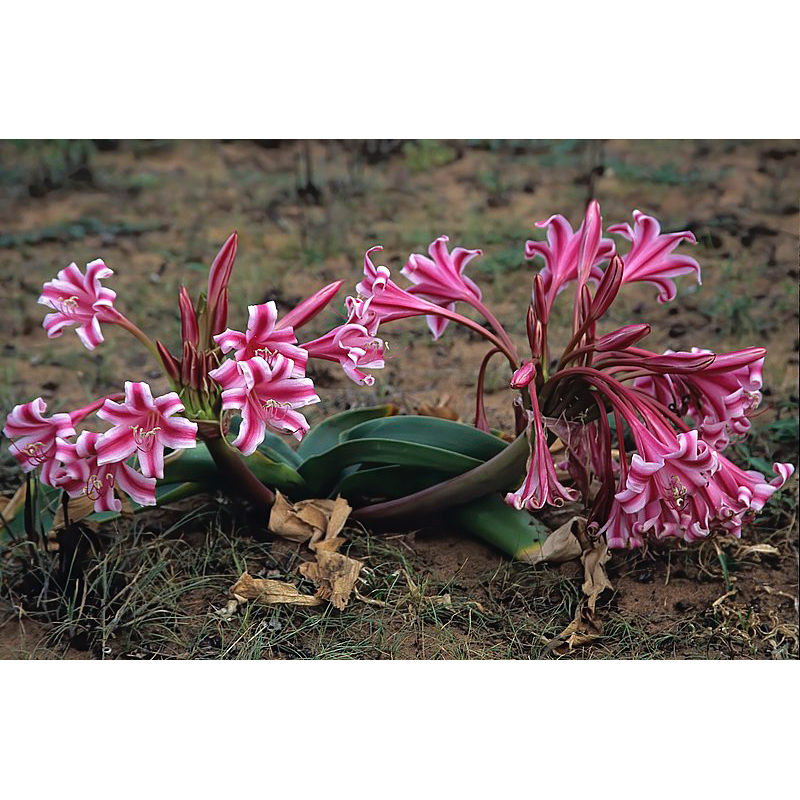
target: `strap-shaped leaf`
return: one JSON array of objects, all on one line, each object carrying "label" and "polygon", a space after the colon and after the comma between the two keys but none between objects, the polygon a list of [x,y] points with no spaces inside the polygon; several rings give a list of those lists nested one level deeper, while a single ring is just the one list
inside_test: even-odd
[{"label": "strap-shaped leaf", "polygon": [[447,479],[452,473],[416,467],[389,465],[358,470],[345,475],[331,493],[340,494],[345,498],[394,499],[426,488]]},{"label": "strap-shaped leaf", "polygon": [[[205,444],[199,441],[195,448],[181,451],[165,463],[165,473],[164,482],[169,484],[189,482],[205,483],[212,488],[221,486],[222,480],[218,468]],[[271,488],[277,488],[286,493],[304,487],[304,481],[294,468],[286,464],[272,460],[258,450],[251,455],[243,458],[248,466],[260,481]]]},{"label": "strap-shaped leaf", "polygon": [[506,448],[507,443],[493,435],[466,424],[439,418],[424,416],[405,415],[367,421],[341,433],[340,442],[363,438],[382,438],[420,443],[463,454],[484,461],[488,460]]},{"label": "strap-shaped leaf", "polygon": [[[282,436],[266,429],[264,439],[258,446],[258,450],[271,460],[296,468],[303,461],[288,443],[286,436]],[[237,417],[231,420],[229,432],[234,437],[238,434],[241,423],[241,419]]]},{"label": "strap-shaped leaf", "polygon": [[388,417],[397,413],[397,409],[393,404],[347,410],[327,418],[315,426],[305,435],[298,448],[297,455],[303,460],[320,454],[333,447],[337,444],[342,433],[352,427],[373,419]]},{"label": "strap-shaped leaf", "polygon": [[344,468],[356,464],[388,464],[437,470],[452,475],[461,474],[481,464],[480,460],[454,452],[417,443],[375,438],[342,442],[321,454],[307,459],[298,470],[300,476],[306,480],[310,491],[327,493],[337,482]]},{"label": "strap-shaped leaf", "polygon": [[290,446],[284,437],[274,433],[267,431],[263,442],[258,446],[258,450],[273,461],[281,462],[293,468],[297,467],[302,463],[302,459]]},{"label": "strap-shaped leaf", "polygon": [[510,556],[518,559],[527,560],[534,556],[550,533],[548,529],[526,510],[519,511],[506,504],[500,494],[493,494],[467,504],[452,509],[448,512],[448,519],[452,519],[457,525]]}]

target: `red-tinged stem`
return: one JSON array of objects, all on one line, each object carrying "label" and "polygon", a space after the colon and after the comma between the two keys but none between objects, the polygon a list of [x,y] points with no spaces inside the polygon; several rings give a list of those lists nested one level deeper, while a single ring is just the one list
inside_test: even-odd
[{"label": "red-tinged stem", "polygon": [[478,323],[462,315],[431,303],[430,308],[421,313],[438,315],[469,328],[478,333],[489,341],[501,352],[505,355],[512,369],[516,370],[518,363],[516,352],[505,343],[500,337],[488,330]]},{"label": "red-tinged stem", "polygon": [[489,428],[485,410],[484,399],[484,391],[485,375],[488,364],[492,356],[500,351],[496,348],[492,348],[484,357],[479,370],[476,395],[475,427],[481,430],[488,432]]},{"label": "red-tinged stem", "polygon": [[422,518],[508,488],[524,474],[530,448],[527,435],[522,433],[500,453],[481,465],[461,475],[416,493],[399,499],[367,506],[354,512],[352,518],[366,524],[378,524],[393,523],[400,519]]},{"label": "red-tinged stem", "polygon": [[519,363],[519,360],[515,346],[507,332],[499,321],[483,302],[474,298],[464,298],[468,303],[486,319],[506,346],[507,350],[513,357],[515,365]]},{"label": "red-tinged stem", "polygon": [[115,309],[111,309],[114,313],[114,317],[107,320],[114,324],[116,324],[130,333],[146,347],[156,360],[159,366],[167,375],[169,374],[159,353],[154,341],[149,338],[141,329],[122,314]]},{"label": "red-tinged stem", "polygon": [[247,466],[237,451],[232,448],[222,436],[205,436],[204,441],[211,455],[230,491],[247,500],[257,507],[265,510],[271,508],[274,501],[274,493],[260,481]]}]

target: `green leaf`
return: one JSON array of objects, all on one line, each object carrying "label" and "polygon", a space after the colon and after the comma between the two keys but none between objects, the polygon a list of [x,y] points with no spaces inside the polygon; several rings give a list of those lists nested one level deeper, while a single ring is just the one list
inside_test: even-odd
[{"label": "green leaf", "polygon": [[295,469],[285,464],[273,461],[257,450],[251,456],[242,457],[248,467],[259,480],[268,487],[278,489],[286,493],[292,493],[305,487],[305,480]]},{"label": "green leaf", "polygon": [[452,519],[462,528],[510,556],[522,560],[528,560],[538,552],[550,531],[526,510],[518,511],[505,503],[500,494],[493,494],[476,501],[448,510],[448,518]]},{"label": "green leaf", "polygon": [[493,435],[463,423],[433,417],[407,415],[409,416],[397,416],[365,422],[343,432],[340,437],[340,442],[363,438],[378,438],[420,443],[463,454],[484,461],[489,460],[507,447],[507,443]]},{"label": "green leaf", "polygon": [[258,446],[258,450],[273,461],[281,462],[293,468],[297,467],[302,463],[302,459],[289,445],[285,438],[270,431],[266,431],[265,440]]},{"label": "green leaf", "polygon": [[396,413],[396,408],[393,404],[379,406],[353,409],[344,411],[327,418],[314,427],[305,435],[298,448],[297,455],[303,460],[319,455],[337,444],[342,433],[352,427],[369,420],[390,416]]},{"label": "green leaf", "polygon": [[480,460],[458,453],[417,443],[374,438],[376,439],[359,439],[343,442],[319,455],[307,459],[297,472],[307,481],[310,491],[327,494],[335,485],[343,469],[354,464],[386,464],[437,470],[450,475],[460,474],[482,464]]},{"label": "green leaf", "polygon": [[[257,449],[271,460],[296,468],[303,461],[287,442],[287,437],[280,435],[266,429],[264,439]],[[232,420],[230,426],[230,434],[234,437],[238,434],[242,419],[237,417]]]},{"label": "green leaf", "polygon": [[165,461],[164,476],[163,483],[168,484],[177,484],[187,482],[205,482],[212,486],[219,484],[220,477],[218,469],[209,451],[203,442],[198,441],[196,447],[179,451],[175,455],[171,454]]},{"label": "green leaf", "polygon": [[341,494],[344,498],[395,499],[422,490],[448,479],[452,475],[442,471],[405,466],[391,465],[357,470],[344,476],[331,494]]},{"label": "green leaf", "polygon": [[[171,484],[189,482],[206,484],[210,489],[219,488],[223,481],[218,468],[205,444],[199,441],[195,448],[184,450],[165,464],[164,483]],[[243,456],[244,461],[259,480],[267,486],[289,492],[302,488],[305,482],[293,467],[281,462],[270,459],[259,450],[249,456]]]}]

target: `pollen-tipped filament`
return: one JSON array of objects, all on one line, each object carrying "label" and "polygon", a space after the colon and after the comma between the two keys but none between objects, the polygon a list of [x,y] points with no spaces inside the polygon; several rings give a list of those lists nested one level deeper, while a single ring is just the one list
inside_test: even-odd
[{"label": "pollen-tipped filament", "polygon": [[83,489],[83,493],[90,499],[94,501],[98,500],[108,489],[113,489],[115,481],[113,473],[108,472],[102,478],[97,474],[92,474],[87,480],[86,484]]},{"label": "pollen-tipped filament", "polygon": [[277,350],[272,350],[265,347],[254,349],[254,356],[260,357],[269,362],[270,360],[275,358],[278,354]]},{"label": "pollen-tipped filament", "polygon": [[133,432],[133,437],[138,450],[143,451],[147,451],[151,450],[154,444],[156,436],[161,429],[160,426],[156,426],[149,430],[145,430],[142,426],[135,425],[130,427]]},{"label": "pollen-tipped filament", "polygon": [[678,476],[673,475],[670,480],[670,493],[672,501],[677,509],[682,509],[686,503],[687,489],[683,484]]},{"label": "pollen-tipped filament", "polygon": [[68,298],[59,297],[57,303],[57,307],[59,311],[68,316],[72,315],[76,312],[78,304],[78,298],[76,294]]},{"label": "pollen-tipped filament", "polygon": [[50,449],[46,447],[44,443],[40,441],[36,441],[27,445],[20,449],[16,443],[13,445],[17,448],[18,452],[22,454],[29,463],[34,466],[38,466],[44,463],[48,458],[50,453]]},{"label": "pollen-tipped filament", "polygon": [[293,406],[290,402],[283,402],[272,399],[268,399],[262,403],[261,407],[266,416],[271,416],[280,410],[292,410]]}]

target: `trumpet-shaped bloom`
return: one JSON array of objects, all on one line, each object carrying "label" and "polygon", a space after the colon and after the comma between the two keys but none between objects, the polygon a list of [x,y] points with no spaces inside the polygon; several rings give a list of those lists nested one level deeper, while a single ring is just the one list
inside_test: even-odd
[{"label": "trumpet-shaped bloom", "polygon": [[[447,248],[448,236],[439,236],[428,248],[430,258],[420,254],[412,254],[401,273],[415,284],[407,290],[411,295],[417,295],[453,312],[458,301],[481,301],[481,292],[479,288],[470,278],[463,274],[466,264],[475,257],[482,254],[482,250],[469,250],[458,246],[449,253]],[[449,323],[448,319],[435,315],[427,315],[427,322],[435,340],[440,337]]]},{"label": "trumpet-shaped bloom", "polygon": [[[697,425],[703,439],[720,451],[727,447],[733,437],[745,436],[752,425],[748,418],[761,402],[762,372],[766,351],[762,348],[753,347],[738,351],[717,355],[713,362],[699,370],[684,374],[663,374],[637,378],[634,383],[636,387],[654,397],[679,416],[689,416]],[[713,355],[710,351],[692,347],[691,355]],[[680,355],[668,349],[664,356]]]},{"label": "trumpet-shaped bloom", "polygon": [[83,431],[74,445],[61,438],[56,439],[57,458],[65,464],[65,471],[58,483],[72,498],[84,495],[93,500],[95,511],[122,511],[122,504],[118,498],[119,492],[124,492],[141,505],[155,505],[156,478],[146,477],[125,463],[125,459],[103,462],[99,457],[98,448],[101,437],[99,433]]},{"label": "trumpet-shaped bloom", "polygon": [[125,403],[106,400],[97,414],[100,418],[112,423],[113,427],[99,437],[96,448],[99,465],[122,462],[137,452],[142,473],[147,477],[164,478],[164,448],[183,449],[196,447],[197,424],[188,420],[174,415],[185,410],[176,392],[171,392],[154,399],[148,384],[143,382],[125,382]]},{"label": "trumpet-shaped bloom", "polygon": [[537,228],[547,228],[547,242],[528,240],[525,245],[525,256],[528,260],[540,255],[546,264],[540,273],[545,294],[545,305],[548,315],[556,297],[568,283],[579,279],[579,267],[583,265],[584,271],[588,271],[586,279],[600,280],[603,272],[599,265],[613,257],[615,246],[613,240],[601,238],[599,228],[593,221],[600,213],[595,201],[588,206],[584,220],[578,230],[574,231],[566,218],[561,215],[554,215],[547,219],[536,223]]},{"label": "trumpet-shaped bloom", "polygon": [[277,325],[277,309],[274,300],[264,304],[249,306],[249,316],[247,329],[245,333],[229,329],[213,337],[224,353],[234,351],[234,356],[237,361],[245,361],[257,356],[264,358],[268,363],[272,363],[279,354],[294,363],[294,377],[304,377],[308,356],[307,351],[297,345],[297,340],[292,327],[282,327]]},{"label": "trumpet-shaped bloom", "polygon": [[655,285],[659,289],[658,302],[663,303],[674,299],[677,291],[673,278],[684,274],[695,273],[698,284],[702,283],[700,267],[696,260],[688,256],[671,254],[673,250],[684,240],[696,245],[696,238],[689,230],[667,234],[661,234],[660,223],[654,218],[636,209],[633,213],[634,223],[633,228],[627,223],[613,225],[608,228],[609,232],[615,232],[632,242],[629,252],[623,258],[624,266],[623,283],[642,281]]},{"label": "trumpet-shaped bloom", "polygon": [[530,511],[541,509],[547,503],[558,506],[562,506],[565,500],[575,500],[578,496],[577,491],[563,486],[558,480],[555,467],[549,450],[535,391],[530,391],[532,410],[529,414],[528,432],[530,441],[531,454],[528,460],[526,477],[517,491],[506,495],[505,502],[519,510],[526,508]]},{"label": "trumpet-shaped bloom", "polygon": [[267,426],[302,439],[309,427],[305,417],[294,409],[319,402],[311,379],[294,377],[294,366],[291,360],[277,354],[271,364],[260,356],[244,361],[228,361],[208,374],[223,387],[222,398],[222,410],[240,410],[242,420],[238,435],[232,444],[246,455],[252,454],[264,439]]},{"label": "trumpet-shaped bloom", "polygon": [[694,499],[706,487],[719,467],[718,456],[706,443],[699,439],[697,431],[682,432],[675,435],[664,427],[658,436],[631,418],[630,422],[638,451],[633,455],[626,471],[624,486],[616,495],[607,522],[599,533],[605,533],[610,547],[637,547],[643,544],[644,536],[649,532],[660,538],[669,535],[681,535],[681,531],[697,532],[708,525],[708,515],[699,514]]},{"label": "trumpet-shaped bloom", "polygon": [[3,432],[8,437],[16,440],[10,445],[10,451],[25,473],[41,467],[40,480],[47,485],[54,486],[60,470],[60,465],[56,455],[55,443],[58,436],[65,439],[75,435],[74,422],[69,414],[59,413],[45,418],[46,402],[40,397],[30,402],[18,405],[8,414]]},{"label": "trumpet-shaped bloom", "polygon": [[380,320],[366,308],[367,314],[363,317],[358,314],[365,306],[348,297],[348,305],[350,312],[347,322],[335,328],[323,336],[302,345],[310,357],[339,362],[348,378],[359,384],[371,386],[374,382],[374,377],[364,372],[363,369],[382,369],[384,365],[384,341],[376,335]]},{"label": "trumpet-shaped bloom", "polygon": [[99,322],[114,322],[117,315],[112,307],[117,293],[101,285],[100,280],[114,274],[101,259],[87,263],[85,276],[73,262],[67,268],[59,271],[57,278],[45,283],[38,302],[54,309],[54,313],[46,315],[43,324],[49,338],[59,337],[66,326],[77,325],[76,333],[86,348],[92,350],[104,341]]},{"label": "trumpet-shaped bloom", "polygon": [[391,280],[390,270],[385,266],[375,266],[370,257],[371,253],[382,250],[382,246],[375,246],[367,251],[364,258],[364,278],[355,286],[362,306],[359,312],[361,316],[366,316],[368,306],[370,312],[378,316],[382,322],[386,322],[416,315],[436,313],[437,305],[414,295],[400,287]]}]

